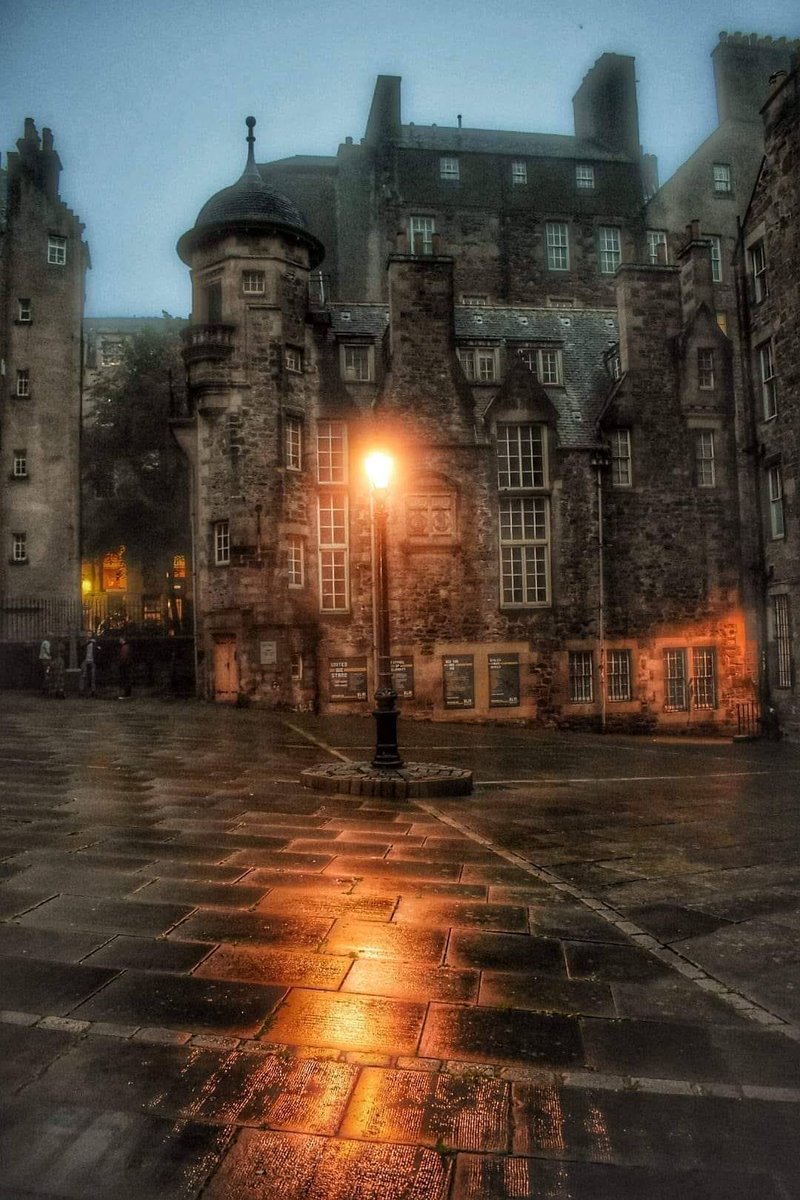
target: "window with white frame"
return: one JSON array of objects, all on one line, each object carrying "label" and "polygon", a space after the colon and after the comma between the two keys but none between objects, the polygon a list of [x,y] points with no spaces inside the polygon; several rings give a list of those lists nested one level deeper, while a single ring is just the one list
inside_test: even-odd
[{"label": "window with white frame", "polygon": [[347,426],[343,421],[320,420],[317,425],[317,477],[319,484],[347,483]]},{"label": "window with white frame", "polygon": [[783,494],[782,472],[780,464],[772,464],[767,471],[770,524],[770,533],[773,540],[782,539],[785,535],[784,507]]},{"label": "window with white frame", "polygon": [[287,540],[287,564],[288,586],[292,588],[302,588],[304,584],[304,542],[302,537],[295,535],[290,535]]},{"label": "window with white frame", "polygon": [[51,265],[65,265],[67,258],[67,241],[66,237],[55,235],[49,235],[47,247],[47,262]]},{"label": "window with white frame", "polygon": [[620,650],[608,650],[606,659],[607,669],[607,692],[608,700],[614,702],[621,702],[630,701],[632,696],[631,653],[627,648]]},{"label": "window with white frame", "polygon": [[568,224],[561,222],[546,222],[546,262],[548,270],[559,271],[569,271],[569,257]]},{"label": "window with white frame", "polygon": [[522,160],[517,160],[512,162],[511,167],[511,176],[512,184],[517,185],[526,185],[528,181],[527,168],[527,163]]},{"label": "window with white frame", "polygon": [[285,350],[285,363],[287,371],[291,373],[303,373],[303,351],[297,347],[287,346]]},{"label": "window with white frame", "polygon": [[710,251],[712,274],[712,281],[715,283],[721,283],[723,279],[722,253],[721,238],[715,235],[711,235],[706,238],[710,244]]},{"label": "window with white frame", "polygon": [[575,180],[577,189],[593,190],[595,186],[595,170],[593,164],[581,163],[577,163],[575,169]]},{"label": "window with white frame", "polygon": [[373,379],[373,347],[365,344],[343,344],[340,348],[340,367],[343,380],[350,382],[367,382]]},{"label": "window with white frame", "polygon": [[28,472],[27,451],[25,449],[13,450],[12,463],[12,474],[15,479],[24,478],[28,476]]},{"label": "window with white frame", "polygon": [[327,612],[347,611],[349,606],[348,571],[348,538],[347,497],[343,494],[325,492],[318,496],[320,609]]},{"label": "window with white frame", "polygon": [[598,230],[599,268],[601,274],[614,274],[622,262],[621,250],[621,236],[619,227],[611,227],[601,226]]},{"label": "window with white frame", "polygon": [[768,280],[765,244],[762,238],[750,248],[749,253],[750,267],[752,279],[752,295],[755,303],[760,303],[768,296]]},{"label": "window with white frame", "polygon": [[712,167],[713,190],[715,194],[729,194],[732,190],[732,176],[730,164],[716,163]]},{"label": "window with white frame", "polygon": [[16,373],[16,395],[19,397],[28,397],[30,394],[30,374],[28,369],[18,369]]},{"label": "window with white frame", "polygon": [[548,562],[549,556],[549,502],[548,497],[502,497],[499,502],[500,551],[501,563],[501,607],[529,607],[545,605],[549,600]]},{"label": "window with white frame", "polygon": [[712,488],[716,486],[715,443],[714,430],[700,430],[696,432],[695,451],[696,479],[699,487]]},{"label": "window with white frame", "polygon": [[574,703],[590,703],[594,700],[593,691],[593,651],[570,651],[568,656],[569,674],[569,687],[570,701]]},{"label": "window with white frame", "polygon": [[712,647],[695,647],[692,651],[693,676],[692,685],[695,709],[715,709],[717,704],[716,695],[716,650]]},{"label": "window with white frame", "polygon": [[528,367],[531,372],[536,374],[539,381],[546,386],[563,386],[564,381],[563,370],[563,354],[561,348],[547,347],[520,347],[517,351],[517,355]]},{"label": "window with white frame", "polygon": [[214,522],[212,527],[213,537],[214,564],[218,566],[230,564],[231,557],[229,520],[224,519]]},{"label": "window with white frame", "polygon": [[30,298],[18,298],[18,305],[17,320],[21,323],[29,323],[32,319],[32,304]]},{"label": "window with white frame", "polygon": [[460,177],[460,166],[458,158],[451,156],[445,156],[439,158],[439,167],[440,179],[448,181],[458,181]]},{"label": "window with white frame", "polygon": [[293,415],[287,415],[284,419],[284,461],[287,469],[298,471],[302,469],[303,429],[303,422],[300,417]]},{"label": "window with white frame", "polygon": [[647,247],[648,261],[650,265],[666,264],[668,261],[668,249],[667,236],[666,231],[647,229]]},{"label": "window with white frame", "polygon": [[715,385],[715,374],[714,353],[713,349],[707,348],[698,348],[697,353],[698,385],[701,390],[713,390]]},{"label": "window with white frame", "polygon": [[611,431],[609,437],[611,448],[611,486],[617,488],[631,487],[632,483],[631,433],[629,429],[622,428]]},{"label": "window with white frame", "polygon": [[498,486],[501,490],[520,489],[540,489],[548,486],[545,426],[538,424],[511,424],[498,426],[496,442],[498,461]]},{"label": "window with white frame", "polygon": [[11,558],[14,563],[18,563],[27,562],[28,557],[27,550],[27,534],[24,532],[12,532],[11,539]]},{"label": "window with white frame", "polygon": [[485,294],[462,294],[461,299],[462,305],[470,307],[486,307],[488,304],[488,296]]},{"label": "window with white frame", "polygon": [[409,222],[409,252],[414,255],[433,255],[433,238],[435,230],[434,218],[429,216],[417,216],[411,215]]},{"label": "window with white frame", "polygon": [[669,711],[684,711],[688,709],[688,691],[686,653],[685,649],[666,649],[664,653],[664,663],[665,693],[664,708]]},{"label": "window with white frame", "polygon": [[492,383],[497,381],[499,377],[498,360],[498,351],[496,347],[457,347],[457,355],[468,381],[476,383]]},{"label": "window with white frame", "polygon": [[772,610],[777,662],[777,674],[776,685],[781,688],[791,688],[793,677],[793,669],[790,612],[790,603],[789,596],[785,594],[777,594],[772,596]]},{"label": "window with white frame", "polygon": [[292,656],[290,669],[292,682],[302,683],[303,675],[303,654],[298,652]]},{"label": "window with white frame", "polygon": [[769,420],[777,416],[777,397],[773,355],[772,340],[767,340],[758,347],[756,352],[762,400],[762,414],[764,420]]},{"label": "window with white frame", "polygon": [[265,292],[265,272],[257,270],[245,270],[242,274],[242,290],[244,295],[263,295]]}]

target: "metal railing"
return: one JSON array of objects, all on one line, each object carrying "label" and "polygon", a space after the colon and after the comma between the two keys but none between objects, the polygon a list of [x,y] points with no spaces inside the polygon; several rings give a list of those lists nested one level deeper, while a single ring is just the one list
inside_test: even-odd
[{"label": "metal railing", "polygon": [[141,636],[190,635],[192,631],[191,602],[185,599],[172,599],[166,595],[146,600],[142,597],[118,597],[106,594],[82,600],[67,598],[32,596],[0,597],[0,642],[31,642],[47,637],[62,638],[94,632],[100,636],[126,633]]},{"label": "metal railing", "polygon": [[737,736],[742,737],[755,738],[760,736],[762,732],[762,725],[760,705],[755,700],[736,703]]}]

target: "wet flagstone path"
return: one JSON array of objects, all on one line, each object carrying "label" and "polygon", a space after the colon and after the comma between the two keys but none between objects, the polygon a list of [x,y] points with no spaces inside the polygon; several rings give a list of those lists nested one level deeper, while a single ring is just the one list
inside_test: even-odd
[{"label": "wet flagstone path", "polygon": [[610,744],[526,732],[415,725],[406,731],[426,758],[482,770],[491,783],[459,801],[399,802],[305,792],[295,780],[322,752],[298,733],[298,723],[342,748],[369,734],[367,722],[280,718],[191,704],[71,702],[61,706],[4,693],[0,706],[0,1199],[429,1200],[790,1200],[800,1196],[800,1044],[794,986],[800,991],[800,871],[794,818],[782,815],[795,786],[800,758],[787,749],[771,778],[757,748],[747,760],[720,742],[709,751],[724,785],[691,747],[681,755],[627,742],[615,748],[631,779],[649,777],[636,795],[608,770]]}]

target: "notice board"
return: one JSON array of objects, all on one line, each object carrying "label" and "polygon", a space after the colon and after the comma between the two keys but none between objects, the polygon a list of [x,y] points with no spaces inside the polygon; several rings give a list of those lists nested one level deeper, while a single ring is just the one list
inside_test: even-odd
[{"label": "notice board", "polygon": [[488,655],[489,689],[489,701],[490,707],[515,707],[520,705],[520,676],[519,653],[501,653]]},{"label": "notice board", "polygon": [[475,707],[474,666],[474,655],[444,655],[442,659],[444,707],[448,709],[466,709]]},{"label": "notice board", "polygon": [[366,700],[368,696],[367,671],[367,660],[365,656],[343,659],[329,660],[329,697],[331,702],[342,701]]}]

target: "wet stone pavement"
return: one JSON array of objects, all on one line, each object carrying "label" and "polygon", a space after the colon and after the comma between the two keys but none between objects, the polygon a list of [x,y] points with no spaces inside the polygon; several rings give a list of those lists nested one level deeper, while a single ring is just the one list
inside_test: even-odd
[{"label": "wet stone pavement", "polygon": [[339,755],[361,760],[370,753],[371,721],[270,715],[187,703],[71,701],[63,705],[4,692],[0,697],[0,1199],[183,1200],[792,1200],[800,1197],[800,833],[797,811],[800,755],[796,747],[558,735],[512,726],[400,725],[408,756],[474,770],[478,786],[470,798],[397,801],[310,792],[297,784],[300,769]]}]

